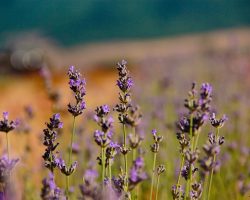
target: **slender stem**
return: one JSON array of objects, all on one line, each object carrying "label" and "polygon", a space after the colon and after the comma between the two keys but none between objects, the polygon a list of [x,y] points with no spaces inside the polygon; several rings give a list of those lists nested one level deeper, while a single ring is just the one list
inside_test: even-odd
[{"label": "slender stem", "polygon": [[[133,162],[136,158],[136,148],[133,148],[132,151],[132,160]],[[131,128],[133,129],[134,136],[136,139],[136,132],[135,127]]]},{"label": "slender stem", "polygon": [[6,137],[7,149],[8,160],[10,160],[10,155],[9,148],[9,144],[8,133],[6,133]]},{"label": "slender stem", "polygon": [[69,176],[66,176],[66,199],[68,200],[69,196]]},{"label": "slender stem", "polygon": [[[111,179],[112,179],[112,168],[111,168],[111,164],[109,163],[109,179],[110,179],[110,183],[111,183]],[[111,161],[110,161],[111,162]]]},{"label": "slender stem", "polygon": [[157,176],[157,181],[156,194],[155,200],[159,199],[158,198],[158,191],[159,185],[160,175]]},{"label": "slender stem", "polygon": [[[192,182],[192,166],[190,163],[189,170],[189,178],[186,185],[185,196],[184,200],[186,200],[186,199],[189,195],[190,190]],[[191,152],[195,151],[194,150],[194,142],[193,127],[193,115],[191,112],[190,117],[190,128],[189,132],[191,139]]]},{"label": "slender stem", "polygon": [[104,147],[101,147],[101,153],[102,167],[102,185],[104,185],[105,170],[105,154],[104,156],[105,152],[104,153],[105,149]]},{"label": "slender stem", "polygon": [[154,153],[153,164],[152,176],[151,183],[151,189],[150,196],[150,200],[152,200],[153,194],[153,189],[154,181],[154,177],[155,173],[154,175],[155,171],[156,159],[157,153]]},{"label": "slender stem", "polygon": [[198,144],[200,133],[200,131],[197,131],[197,135],[195,137],[195,144],[194,149],[196,149]]},{"label": "slender stem", "polygon": [[180,168],[177,182],[177,186],[181,185],[180,184],[181,172],[181,171],[184,165],[185,158],[182,152],[182,156],[181,154],[182,158]]},{"label": "slender stem", "polygon": [[203,192],[205,194],[202,194],[203,198],[201,198],[205,200],[207,191],[208,183],[208,178],[206,173],[205,175],[204,181],[204,185],[203,189],[204,187]]},{"label": "slender stem", "polygon": [[[126,183],[125,188],[125,192],[127,192],[128,188],[128,171],[127,158],[127,154],[124,154],[124,158],[125,172],[125,185]],[[123,132],[124,146],[125,150],[127,148],[126,145],[127,145],[126,140],[126,128],[124,123],[123,125]]]},{"label": "slender stem", "polygon": [[[68,162],[68,166],[69,168],[72,163],[72,148],[74,139],[75,131],[76,118],[74,115],[73,121],[73,125],[71,137],[71,140],[69,152]],[[69,196],[69,192],[70,178],[68,175],[66,178],[66,197],[68,200]]]},{"label": "slender stem", "polygon": [[[213,167],[210,174],[209,183],[208,192],[207,196],[207,200],[211,199],[210,198],[210,196],[212,184],[213,177],[214,169]],[[217,142],[219,133],[219,128],[217,128],[216,131],[215,141]],[[213,163],[215,163],[216,159],[216,153],[213,157]]]}]

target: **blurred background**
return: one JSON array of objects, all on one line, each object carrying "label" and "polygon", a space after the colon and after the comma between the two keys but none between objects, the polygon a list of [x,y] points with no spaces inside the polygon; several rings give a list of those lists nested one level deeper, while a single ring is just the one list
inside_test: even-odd
[{"label": "blurred background", "polygon": [[[250,85],[250,2],[246,0],[191,0],[187,1],[139,0],[116,1],[102,0],[68,0],[38,1],[10,0],[0,2],[0,86],[1,90],[0,107],[0,112],[9,111],[11,118],[20,118],[25,121],[27,113],[27,107],[31,107],[34,112],[35,118],[29,122],[30,129],[24,124],[18,136],[13,135],[12,148],[12,155],[21,156],[28,149],[33,159],[27,159],[27,163],[41,162],[41,133],[45,123],[54,111],[61,111],[64,121],[68,120],[67,105],[73,98],[68,87],[67,70],[69,66],[73,65],[80,70],[87,81],[87,94],[86,99],[88,111],[81,121],[85,121],[91,116],[96,106],[107,103],[112,106],[118,101],[116,82],[117,77],[116,68],[116,63],[123,59],[127,60],[135,85],[133,92],[133,98],[136,103],[140,104],[146,120],[153,120],[153,125],[163,130],[167,129],[172,130],[175,122],[183,104],[184,99],[193,81],[198,83],[210,82],[214,88],[214,104],[220,114],[227,113],[230,119],[230,123],[226,129],[227,137],[237,141],[242,146],[249,144],[249,136],[245,139],[247,132],[249,135],[250,117],[249,113]],[[32,178],[41,180],[40,174],[34,174]],[[22,136],[26,129],[30,132],[29,136]],[[40,168],[32,167],[33,172],[42,169],[42,163]],[[4,137],[0,141],[4,152]],[[92,134],[94,128],[85,128]],[[173,134],[171,140],[176,141]],[[21,141],[16,144],[14,140]]]}]

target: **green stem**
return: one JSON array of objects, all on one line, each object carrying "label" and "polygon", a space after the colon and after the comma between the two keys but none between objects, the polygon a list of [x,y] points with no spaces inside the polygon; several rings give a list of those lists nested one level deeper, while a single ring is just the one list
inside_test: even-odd
[{"label": "green stem", "polygon": [[158,198],[158,191],[159,185],[160,175],[157,176],[157,181],[156,194],[155,200],[159,199]]},{"label": "green stem", "polygon": [[204,182],[203,193],[205,194],[202,194],[202,195],[203,198],[201,198],[205,200],[207,191],[208,183],[208,179],[207,175],[205,175]]},{"label": "green stem", "polygon": [[184,165],[185,158],[183,154],[182,155],[181,165],[180,168],[177,182],[177,186],[181,185],[180,184],[181,172],[181,171]]},{"label": "green stem", "polygon": [[[71,137],[71,140],[69,152],[68,162],[68,166],[69,168],[72,163],[72,148],[74,139],[75,131],[76,118],[74,115],[73,121],[73,125]],[[69,192],[70,178],[68,175],[66,178],[66,197],[68,200],[69,196]]]},{"label": "green stem", "polygon": [[102,185],[104,185],[105,171],[105,148],[103,147],[101,147],[101,153],[102,167]]},{"label": "green stem", "polygon": [[[125,192],[129,191],[128,190],[128,171],[127,158],[127,154],[125,154],[124,157],[125,171]],[[123,132],[124,146],[125,150],[127,148],[126,145],[127,145],[126,140],[126,128],[124,123],[123,125]]]},{"label": "green stem", "polygon": [[155,173],[154,175],[155,172],[156,158],[157,153],[154,153],[153,164],[153,169],[152,174],[151,185],[150,200],[152,200],[153,192],[154,178]]},{"label": "green stem", "polygon": [[194,149],[196,149],[198,144],[200,133],[198,130],[196,137],[195,138],[195,144]]},{"label": "green stem", "polygon": [[[192,182],[192,165],[190,165],[189,168],[189,178],[186,185],[185,196],[184,200],[186,200],[186,199],[189,195],[190,190]],[[189,132],[191,139],[191,152],[193,152],[195,147],[194,146],[194,142],[193,127],[193,115],[191,112],[190,117],[190,128]]]},{"label": "green stem", "polygon": [[8,160],[10,160],[10,155],[9,148],[9,144],[8,133],[6,133],[6,137],[7,149]]},{"label": "green stem", "polygon": [[[213,167],[210,174],[209,183],[208,192],[207,196],[207,200],[211,199],[210,198],[210,196],[212,184],[213,177],[214,169]],[[219,133],[219,128],[217,128],[216,131],[215,141],[217,142]],[[216,159],[216,153],[213,157],[213,163],[215,163]]]},{"label": "green stem", "polygon": [[109,162],[109,174],[110,184],[111,182],[112,176],[112,172],[111,165]]},{"label": "green stem", "polygon": [[[136,148],[133,148],[132,151],[132,160],[133,162],[136,158]],[[131,128],[133,129],[134,136],[136,139],[136,132],[135,127]]]}]

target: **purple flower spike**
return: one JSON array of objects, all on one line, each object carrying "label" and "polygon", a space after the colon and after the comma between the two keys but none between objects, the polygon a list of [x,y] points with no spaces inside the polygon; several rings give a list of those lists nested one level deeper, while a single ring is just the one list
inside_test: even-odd
[{"label": "purple flower spike", "polygon": [[76,70],[75,70],[74,66],[71,66],[68,71],[69,80],[69,84],[70,88],[74,93],[76,104],[74,105],[68,104],[68,111],[75,117],[83,113],[83,110],[86,109],[86,105],[84,99],[82,98],[86,95],[86,91],[85,89],[86,83],[85,79],[81,79],[81,73],[80,73]]}]

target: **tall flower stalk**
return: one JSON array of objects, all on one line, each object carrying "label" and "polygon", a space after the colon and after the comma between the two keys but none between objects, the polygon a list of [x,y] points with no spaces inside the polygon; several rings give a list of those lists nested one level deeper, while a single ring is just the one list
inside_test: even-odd
[{"label": "tall flower stalk", "polygon": [[[102,183],[104,186],[104,181],[106,173],[106,165],[110,163],[107,163],[106,160],[106,153],[107,147],[111,142],[112,133],[110,129],[111,129],[113,121],[113,118],[111,117],[107,118],[108,113],[109,115],[110,109],[108,105],[102,105],[104,106],[97,107],[95,111],[96,112],[95,119],[95,120],[99,126],[100,126],[101,130],[96,130],[94,133],[94,138],[97,145],[101,147],[101,155],[102,156],[98,157],[99,162],[102,167],[102,171],[101,175],[102,179]],[[111,168],[109,168],[109,171],[111,177]]]},{"label": "tall flower stalk", "polygon": [[224,125],[225,121],[229,120],[228,119],[225,115],[220,119],[216,119],[215,113],[213,113],[210,119],[211,123],[212,126],[216,128],[216,132],[215,136],[212,134],[210,134],[209,139],[210,137],[209,143],[210,141],[210,146],[205,146],[204,149],[209,157],[209,154],[212,159],[210,170],[208,187],[207,192],[207,200],[209,200],[212,186],[214,171],[218,164],[216,161],[217,154],[219,153],[220,149],[220,144],[221,146],[224,142],[224,137],[220,137],[219,135],[219,131]]},{"label": "tall flower stalk", "polygon": [[[68,71],[69,81],[69,85],[74,94],[75,100],[76,101],[74,105],[73,105],[69,103],[68,106],[68,111],[72,114],[73,118],[73,125],[71,135],[71,141],[69,151],[68,163],[67,165],[69,169],[70,167],[71,165],[72,167],[72,151],[74,140],[76,125],[76,117],[82,114],[84,109],[86,108],[86,104],[84,100],[84,96],[86,95],[85,85],[86,85],[85,79],[82,79],[82,77],[81,73],[76,70],[75,70],[74,66],[71,66]],[[66,172],[66,192],[67,198],[69,195],[69,189],[70,181],[69,179],[71,174],[68,174],[68,176]]]},{"label": "tall flower stalk", "polygon": [[3,112],[3,120],[0,120],[0,132],[5,132],[6,140],[6,146],[8,158],[10,161],[10,155],[9,142],[8,133],[16,128],[18,124],[18,122],[19,121],[15,120],[16,121],[10,120],[10,122],[8,118],[9,114],[8,112]]},{"label": "tall flower stalk", "polygon": [[157,168],[157,180],[156,189],[156,193],[155,200],[158,200],[158,193],[159,189],[160,177],[161,174],[166,171],[166,167],[165,169],[164,165],[159,165]]},{"label": "tall flower stalk", "polygon": [[151,183],[150,196],[150,200],[152,200],[153,196],[154,181],[156,173],[156,165],[157,153],[159,152],[160,142],[162,142],[163,138],[163,136],[157,135],[157,131],[154,129],[153,128],[152,133],[154,141],[154,143],[155,144],[151,145],[151,150],[153,153],[153,159],[152,174]]},{"label": "tall flower stalk", "polygon": [[131,95],[130,91],[133,84],[132,78],[130,77],[129,72],[126,65],[128,63],[124,60],[122,60],[121,63],[118,63],[117,66],[119,77],[117,81],[117,85],[120,89],[119,96],[120,103],[116,105],[115,110],[119,113],[118,118],[121,124],[122,124],[123,136],[123,143],[121,147],[121,153],[123,154],[124,158],[124,164],[125,188],[125,192],[128,192],[128,163],[127,154],[130,150],[130,149],[127,145],[127,135],[126,126],[128,119],[128,112],[131,107]]},{"label": "tall flower stalk", "polygon": [[10,159],[9,139],[8,136],[9,132],[13,130],[17,127],[18,123],[18,122],[16,119],[15,121],[11,120],[8,119],[9,113],[7,112],[3,112],[3,120],[0,120],[0,132],[4,132],[6,137],[6,144],[7,152],[7,156],[4,155],[4,156],[0,158],[0,178],[1,192],[3,196],[2,198],[5,199],[5,198],[8,199],[10,194],[9,193],[8,191],[10,184],[9,185],[12,168],[13,169],[14,168],[19,159]]}]

